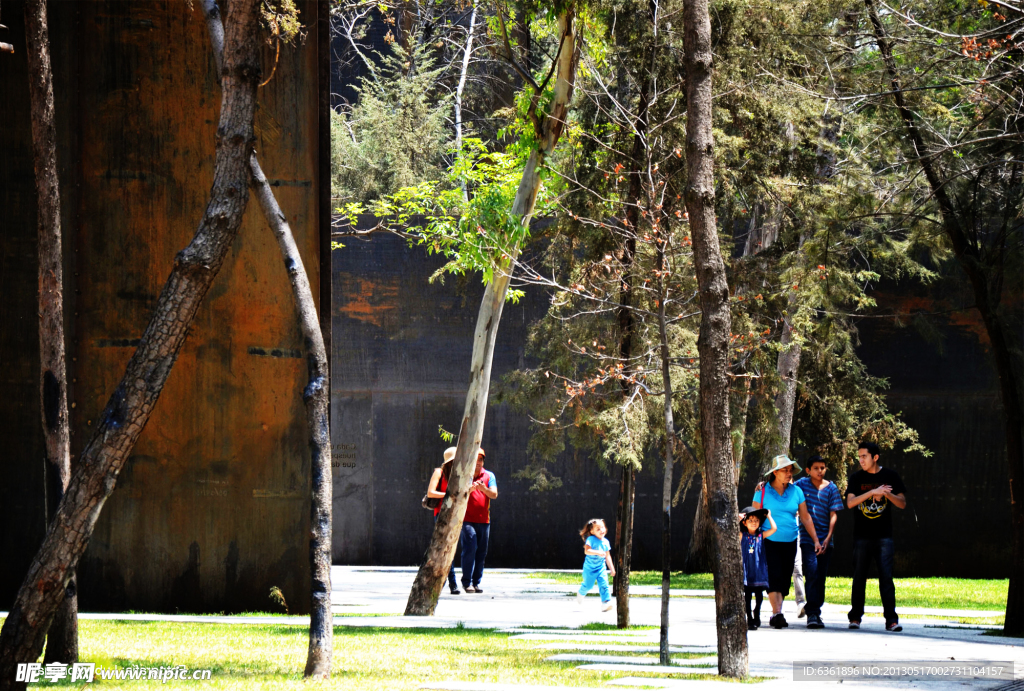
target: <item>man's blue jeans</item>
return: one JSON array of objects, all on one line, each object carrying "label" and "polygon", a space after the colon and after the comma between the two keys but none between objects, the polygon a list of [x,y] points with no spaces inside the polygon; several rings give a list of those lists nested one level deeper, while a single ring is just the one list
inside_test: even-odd
[{"label": "man's blue jeans", "polygon": [[893,579],[894,553],[894,544],[892,538],[883,538],[879,539],[856,539],[854,546],[854,574],[852,582],[851,607],[848,617],[850,621],[859,621],[863,619],[867,575],[870,562],[875,562],[878,570],[879,592],[883,607],[886,624],[898,622],[895,604],[895,589]]},{"label": "man's blue jeans", "polygon": [[475,587],[479,585],[482,577],[489,539],[489,523],[464,523],[460,541],[462,553],[462,583],[465,588],[471,584]]},{"label": "man's blue jeans", "polygon": [[805,580],[805,594],[806,600],[805,611],[808,616],[820,616],[825,597],[825,585],[830,561],[833,549],[831,543],[821,555],[815,555],[813,544],[809,543],[801,543],[801,550],[803,575]]}]

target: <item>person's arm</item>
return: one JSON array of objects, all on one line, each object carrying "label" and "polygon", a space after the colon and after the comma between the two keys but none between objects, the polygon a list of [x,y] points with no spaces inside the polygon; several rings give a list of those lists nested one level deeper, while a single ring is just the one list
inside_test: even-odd
[{"label": "person's arm", "polygon": [[880,486],[870,490],[860,495],[854,495],[851,491],[847,495],[847,508],[852,509],[869,499],[883,496]]},{"label": "person's arm", "polygon": [[769,510],[766,517],[768,522],[771,524],[771,529],[762,531],[762,537],[768,537],[772,535],[777,531],[777,527],[771,514],[770,510]]},{"label": "person's arm", "polygon": [[488,473],[489,478],[487,482],[477,482],[473,484],[470,491],[480,491],[491,500],[496,499],[498,495],[496,484],[493,473]]},{"label": "person's arm", "polygon": [[442,473],[441,468],[435,468],[428,485],[427,496],[433,499],[443,499],[446,493],[437,491],[441,476]]},{"label": "person's arm", "polygon": [[615,570],[613,562],[611,558],[610,550],[605,553],[606,568],[612,577],[616,576],[615,575]]},{"label": "person's arm", "polygon": [[884,495],[896,508],[903,509],[906,507],[906,502],[905,495],[901,493],[899,494],[894,494],[889,487],[884,493]]},{"label": "person's arm", "polygon": [[834,511],[830,511],[830,520],[828,533],[821,544],[823,550],[827,548],[833,535],[835,525],[836,525],[838,516],[837,512],[833,510]]},{"label": "person's arm", "polygon": [[[765,485],[764,481],[760,481],[755,487],[755,498],[760,491],[763,499],[763,490]],[[752,505],[755,509],[759,509],[763,508],[762,501],[752,501]]]},{"label": "person's arm", "polygon": [[818,538],[810,515],[806,507],[806,502],[801,502],[798,506],[798,515],[805,529],[812,539],[814,544],[815,553],[820,553],[822,548]]}]

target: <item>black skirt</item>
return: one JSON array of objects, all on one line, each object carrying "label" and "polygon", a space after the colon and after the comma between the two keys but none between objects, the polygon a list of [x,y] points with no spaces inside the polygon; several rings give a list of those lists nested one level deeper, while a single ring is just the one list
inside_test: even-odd
[{"label": "black skirt", "polygon": [[763,542],[768,574],[768,584],[767,593],[778,592],[784,597],[789,595],[797,548],[796,540],[789,542],[776,542],[766,538]]}]

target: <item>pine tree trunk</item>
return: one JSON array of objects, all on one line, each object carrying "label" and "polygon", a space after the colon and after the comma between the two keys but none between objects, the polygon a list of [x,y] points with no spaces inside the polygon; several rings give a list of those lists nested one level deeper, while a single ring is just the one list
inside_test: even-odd
[{"label": "pine tree trunk", "polygon": [[913,113],[907,105],[891,46],[873,0],[864,0],[873,29],[891,83],[891,92],[917,160],[928,182],[943,222],[943,229],[950,241],[956,258],[972,287],[976,308],[982,318],[991,346],[1000,385],[1000,395],[1003,411],[1010,496],[1012,547],[1009,584],[1003,633],[1015,636],[1024,636],[1024,410],[1018,372],[1014,366],[1014,357],[1005,330],[1005,326],[998,313],[999,296],[995,296],[995,305],[989,290],[988,272],[978,249],[968,238],[933,159],[929,154]]},{"label": "pine tree trunk", "polygon": [[[663,520],[662,537],[662,582],[660,624],[659,657],[661,666],[671,664],[669,652],[669,620],[671,557],[671,521],[673,458],[673,449],[675,441],[674,422],[672,404],[672,387],[669,367],[670,357],[668,345],[665,290],[662,292],[659,309],[660,354],[664,393],[665,451],[665,464],[663,482],[662,511]],[[662,268],[662,251],[659,251],[659,272]]]},{"label": "pine tree trunk", "polygon": [[[333,650],[333,616],[331,606],[331,557],[333,492],[330,439],[330,383],[327,353],[308,277],[291,230],[253,151],[249,160],[252,187],[265,217],[280,247],[291,285],[300,327],[306,347],[308,381],[302,394],[306,409],[311,457],[311,512],[310,531],[311,589],[311,618],[305,678],[330,678]],[[224,32],[219,8],[215,0],[203,0],[203,8],[216,64],[220,72],[223,62]]]},{"label": "pine tree trunk", "polygon": [[[509,247],[506,258],[499,261],[492,280],[485,289],[475,329],[470,382],[447,497],[443,501],[423,563],[419,569],[408,599],[405,614],[423,616],[432,615],[452,561],[461,529],[478,449],[481,444],[489,391],[490,375],[495,340],[508,287],[513,260],[519,251],[519,247]],[[539,169],[546,157],[554,151],[564,126],[572,94],[579,51],[574,26],[574,7],[570,4],[558,15],[559,50],[555,57],[556,78],[549,109],[538,120],[538,143],[527,162],[511,210],[512,215],[528,226],[534,210],[541,183]]]},{"label": "pine tree trunk", "polygon": [[788,454],[790,450],[792,427],[794,417],[797,388],[797,378],[802,350],[802,344],[799,338],[794,338],[793,325],[797,310],[797,299],[795,291],[790,291],[787,308],[783,321],[783,329],[780,341],[782,348],[777,357],[777,371],[780,381],[780,388],[774,401],[777,413],[777,424],[778,440],[775,454]]},{"label": "pine tree trunk", "polygon": [[685,573],[711,573],[714,568],[714,537],[711,529],[709,511],[707,500],[708,495],[704,469],[700,468],[701,486],[695,511],[687,554],[683,567]]},{"label": "pine tree trunk", "polygon": [[[47,518],[52,520],[70,480],[70,439],[67,400],[67,385],[63,319],[63,292],[61,210],[56,158],[54,100],[46,4],[44,0],[27,0],[25,5],[26,39],[33,146],[38,202],[38,264],[41,420],[46,448]],[[73,663],[78,660],[77,607],[76,582],[72,572],[48,633],[45,662]]]},{"label": "pine tree trunk", "polygon": [[700,361],[700,416],[705,463],[707,502],[716,544],[715,565],[716,617],[719,674],[731,677],[746,677],[748,672],[748,657],[743,597],[738,512],[731,450],[728,370],[730,357],[728,347],[731,323],[728,301],[729,292],[717,234],[713,172],[714,144],[712,129],[712,51],[708,0],[684,0],[684,56],[687,96],[686,151],[687,176],[685,198],[690,223],[702,315],[698,346]]},{"label": "pine tree trunk", "polygon": [[614,580],[614,593],[616,597],[616,606],[617,628],[624,629],[630,626],[629,592],[635,497],[635,470],[631,467],[623,465],[622,469],[616,519],[616,574]]},{"label": "pine tree trunk", "polygon": [[216,143],[216,162],[210,201],[193,241],[176,256],[173,268],[154,309],[152,318],[118,385],[97,422],[96,430],[84,447],[58,511],[37,554],[31,564],[0,635],[0,689],[23,688],[25,684],[14,682],[17,663],[36,659],[42,650],[45,634],[64,595],[68,579],[85,550],[103,505],[114,489],[118,475],[153,410],[198,309],[237,234],[248,198],[248,156],[252,146],[256,87],[259,79],[258,28],[255,0],[232,0],[227,18],[223,98]]}]

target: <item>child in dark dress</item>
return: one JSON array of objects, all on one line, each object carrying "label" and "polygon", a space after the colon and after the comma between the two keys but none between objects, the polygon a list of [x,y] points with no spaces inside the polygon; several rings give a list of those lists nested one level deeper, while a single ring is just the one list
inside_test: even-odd
[{"label": "child in dark dress", "polygon": [[[748,630],[756,630],[760,625],[760,609],[762,604],[764,591],[768,585],[768,574],[763,543],[763,539],[775,533],[776,526],[769,510],[749,507],[740,512],[741,532],[741,551],[743,560],[744,584]],[[765,519],[770,523],[770,529],[762,531],[761,527]],[[756,604],[752,613],[751,609],[751,597],[756,596]]]}]

